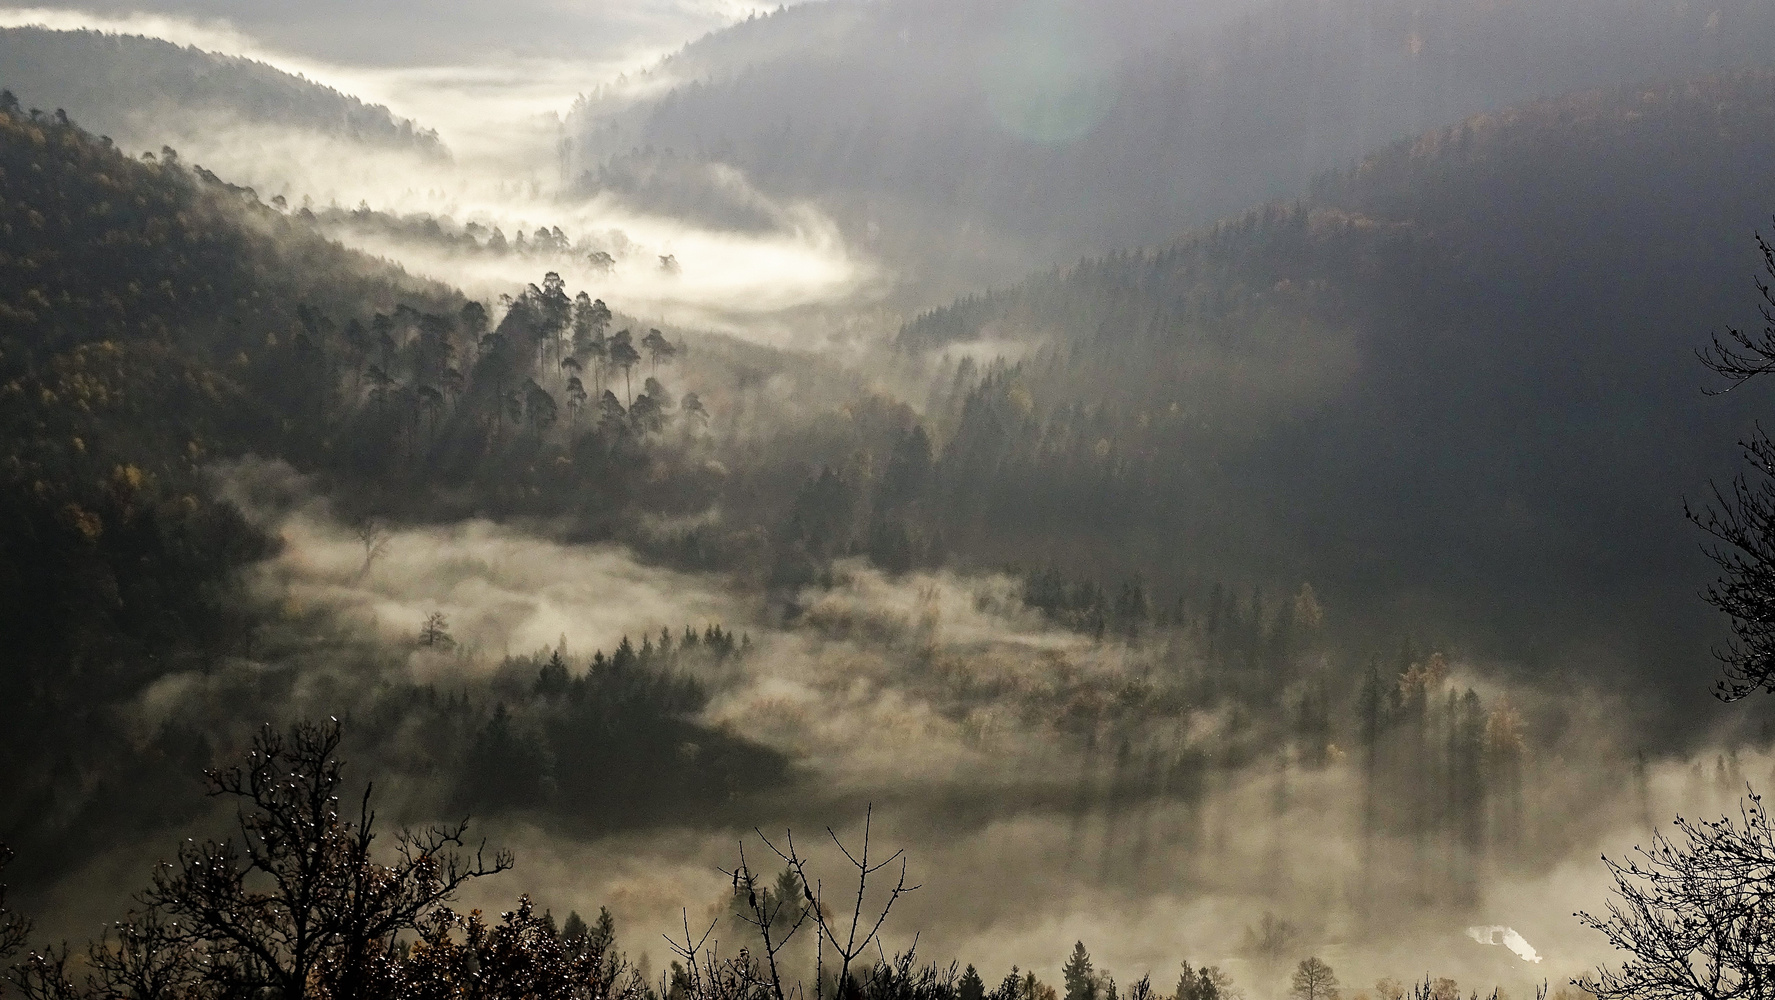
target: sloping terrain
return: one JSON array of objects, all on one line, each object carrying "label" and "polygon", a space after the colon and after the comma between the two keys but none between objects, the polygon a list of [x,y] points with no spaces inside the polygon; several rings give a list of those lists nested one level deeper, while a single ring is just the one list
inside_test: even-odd
[{"label": "sloping terrain", "polygon": [[339,91],[247,58],[217,54],[157,39],[92,31],[63,31],[34,27],[0,28],[0,87],[11,90],[27,108],[60,109],[92,132],[110,136],[129,147],[155,149],[186,136],[254,126],[296,130],[377,148],[410,151],[437,158],[448,155],[435,132]]},{"label": "sloping terrain", "polygon": [[[124,830],[144,834],[201,806],[172,793],[213,746],[282,713],[362,711],[387,723],[372,730],[386,759],[419,745],[418,773],[434,775],[433,802],[469,808],[497,792],[500,803],[577,811],[585,799],[546,800],[510,783],[509,762],[556,759],[507,729],[535,695],[537,664],[520,658],[499,678],[473,678],[444,699],[406,673],[402,646],[390,650],[366,629],[254,583],[284,541],[246,518],[228,489],[217,489],[217,464],[271,462],[309,474],[364,531],[364,573],[383,529],[364,517],[579,515],[580,532],[596,535],[640,506],[651,515],[703,497],[658,443],[679,414],[652,377],[629,403],[562,394],[554,317],[576,311],[554,280],[523,294],[494,325],[480,303],[324,240],[310,224],[175,158],[133,159],[75,124],[0,105],[0,443],[0,682],[10,694],[0,713],[0,837],[30,854],[24,879],[79,862]],[[679,809],[780,773],[780,759],[693,720],[707,695],[692,681],[664,679],[650,643],[637,652],[625,641],[608,672],[545,705],[565,768],[615,767],[615,753],[635,779],[588,822],[618,824],[638,810]],[[672,752],[691,739],[703,749],[694,770]],[[433,739],[405,740],[404,726],[432,727]],[[682,794],[650,799],[662,782],[682,784]],[[709,655],[734,653],[732,635]]]},{"label": "sloping terrain", "polygon": [[1340,607],[1430,621],[1496,655],[1551,662],[1561,653],[1660,665],[1660,676],[1677,686],[1699,684],[1711,619],[1694,594],[1707,572],[1696,533],[1681,520],[1681,498],[1703,499],[1710,476],[1728,475],[1755,401],[1701,396],[1705,373],[1692,357],[1710,330],[1748,318],[1756,260],[1751,235],[1770,207],[1765,166],[1775,154],[1775,75],[1758,72],[1672,85],[1596,91],[1477,117],[1385,150],[1316,183],[1312,198],[1253,211],[1164,249],[1096,259],[922,316],[900,334],[905,350],[1022,342],[1029,353],[942,410],[949,539],[1000,559],[1039,550],[1073,566],[1137,565],[1152,579],[1223,578],[1240,572],[1313,580]]}]

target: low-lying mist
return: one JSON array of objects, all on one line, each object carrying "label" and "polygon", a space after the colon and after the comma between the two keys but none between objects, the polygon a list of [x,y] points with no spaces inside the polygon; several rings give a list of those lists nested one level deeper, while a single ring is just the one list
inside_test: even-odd
[{"label": "low-lying mist", "polygon": [[[888,250],[811,193],[782,193],[720,159],[653,150],[607,175],[572,177],[557,107],[639,48],[585,64],[549,45],[449,68],[415,58],[367,68],[280,58],[251,25],[5,9],[0,22],[140,31],[280,61],[440,130],[436,142],[379,144],[224,110],[173,122],[142,115],[106,143],[51,114],[6,110],[25,197],[0,208],[77,234],[24,245],[41,260],[120,260],[73,274],[59,298],[15,280],[8,317],[30,304],[61,324],[53,352],[16,338],[0,409],[43,458],[11,456],[19,550],[53,571],[1,580],[51,610],[25,689],[18,791],[4,813],[19,902],[48,937],[92,937],[180,841],[231,829],[196,779],[271,724],[341,718],[354,793],[373,781],[389,826],[473,818],[475,835],[517,852],[517,871],[473,886],[464,902],[496,912],[524,892],[558,917],[611,909],[623,950],[651,975],[670,959],[662,937],[714,925],[728,953],[750,944],[732,915],[739,851],[761,873],[789,833],[834,885],[847,876],[841,844],[907,852],[915,891],[896,906],[880,953],[975,964],[989,983],[1015,965],[1052,982],[1075,940],[1124,985],[1148,973],[1167,990],[1182,961],[1225,969],[1246,1000],[1280,997],[1297,960],[1320,956],[1355,995],[1382,978],[1442,977],[1519,1000],[1613,957],[1571,914],[1606,906],[1605,867],[1677,816],[1717,816],[1775,773],[1775,733],[1736,713],[1648,705],[1693,664],[1625,651],[1608,672],[1555,651],[1516,662],[1401,638],[1614,626],[1542,595],[1589,580],[1517,562],[1521,497],[1490,492],[1551,430],[1518,426],[1543,388],[1517,350],[1475,367],[1472,343],[1524,327],[1525,296],[1494,294],[1464,264],[1484,242],[1449,240],[1453,295],[1435,297],[1417,221],[1271,205],[1177,250],[1123,254],[927,316],[890,346],[904,303]],[[157,196],[153,215],[80,229],[56,214],[66,192],[112,191],[118,176]],[[1317,578],[1416,563],[1437,588],[1485,569],[1486,600]],[[1430,338],[1443,353],[1386,355],[1450,314],[1483,315],[1464,295],[1499,303],[1497,322]],[[1552,416],[1620,444],[1627,424],[1563,402]],[[1544,476],[1521,474],[1522,496],[1545,495],[1584,467],[1550,451]],[[1653,552],[1604,507],[1622,562],[1585,563],[1599,577]],[[1392,479],[1431,481],[1495,522],[1415,500]],[[1373,408],[1436,384],[1421,373],[1458,373],[1422,410]],[[1224,261],[1290,245],[1313,251],[1237,269]],[[1437,566],[1454,536],[1474,539],[1472,565]],[[92,155],[45,161],[31,135]],[[804,939],[785,958],[805,978],[815,960]],[[1265,443],[1283,457],[1244,483]],[[1441,438],[1419,412],[1476,434]],[[1368,545],[1326,511],[1399,548]],[[1660,459],[1699,440],[1669,432]],[[1590,473],[1581,500],[1617,481]],[[1395,360],[1398,381],[1362,382]],[[165,231],[197,251],[163,253]]]},{"label": "low-lying mist", "polygon": [[[881,296],[886,278],[877,264],[850,247],[833,222],[809,204],[764,203],[768,225],[761,229],[724,228],[634,211],[609,194],[575,200],[557,194],[549,170],[520,165],[449,162],[400,151],[372,149],[310,133],[257,125],[216,123],[199,135],[170,136],[167,141],[181,156],[294,211],[313,210],[323,233],[347,246],[393,262],[414,274],[449,283],[488,300],[521,288],[542,270],[555,270],[575,286],[592,287],[630,312],[657,322],[727,332],[782,346],[824,347],[831,324],[810,322],[801,313],[865,306]],[[349,215],[371,211],[404,227],[352,225]],[[454,246],[416,236],[411,230],[431,225],[458,239]],[[536,244],[534,230],[567,235],[559,251]],[[506,253],[477,253],[495,239]],[[462,235],[471,224],[478,236]]]},{"label": "low-lying mist", "polygon": [[[570,545],[517,525],[371,526],[341,522],[306,481],[278,463],[249,462],[217,470],[223,491],[282,542],[254,585],[296,617],[324,612],[373,654],[380,680],[450,692],[504,677],[508,693],[545,683],[523,674],[556,653],[575,676],[595,651],[668,630],[717,624],[746,638],[742,657],[682,667],[709,691],[698,723],[787,757],[787,780],[744,793],[704,820],[600,827],[550,807],[492,808],[475,818],[481,834],[518,852],[520,867],[471,901],[498,908],[522,890],[558,914],[611,907],[630,955],[661,966],[665,933],[726,914],[726,877],[740,841],[758,865],[758,836],[788,829],[837,877],[825,825],[853,844],[872,806],[874,845],[907,849],[920,890],[901,903],[889,925],[888,946],[977,964],[990,980],[1014,963],[1051,979],[1074,939],[1124,983],[1148,972],[1166,982],[1180,960],[1221,965],[1251,997],[1278,995],[1293,961],[1311,952],[1329,961],[1347,986],[1429,974],[1520,996],[1609,958],[1601,941],[1569,916],[1602,905],[1606,881],[1597,853],[1621,854],[1675,814],[1716,815],[1775,767],[1768,753],[1721,747],[1680,759],[1646,760],[1613,697],[1601,691],[1503,687],[1488,667],[1424,654],[1367,689],[1392,707],[1380,734],[1359,732],[1366,693],[1337,689],[1362,674],[1303,632],[1287,672],[1261,679],[1224,662],[1185,627],[1098,638],[1061,626],[1027,603],[1022,578],[935,570],[895,575],[841,560],[830,579],[778,607],[725,576],[662,570],[613,545]],[[138,707],[146,725],[225,712],[214,678],[173,676],[156,685]],[[369,677],[322,681],[293,684],[287,714],[346,713]],[[454,648],[423,645],[420,631],[434,611],[446,614]],[[358,780],[372,779],[390,741],[377,732],[378,749],[352,759]],[[414,820],[440,815],[438,802],[418,795],[400,806]],[[90,870],[63,885],[91,886]],[[740,933],[723,917],[718,935]]]}]

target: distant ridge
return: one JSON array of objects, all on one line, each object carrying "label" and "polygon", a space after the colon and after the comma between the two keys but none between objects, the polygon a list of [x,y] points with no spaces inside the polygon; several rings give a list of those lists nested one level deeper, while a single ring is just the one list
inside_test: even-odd
[{"label": "distant ridge", "polygon": [[[829,0],[758,17],[691,45],[650,72],[644,98],[594,92],[570,117],[572,173],[585,186],[681,210],[700,197],[715,221],[735,215],[717,186],[697,181],[699,164],[726,164],[770,199],[813,199],[840,220],[852,238],[952,294],[970,285],[1011,280],[1024,270],[1128,246],[1153,244],[1255,202],[1294,195],[1317,174],[1396,139],[1535,97],[1659,78],[1684,78],[1764,65],[1775,50],[1775,6],[1756,0],[1687,5],[1660,0],[1589,0],[1425,4],[1409,0],[1292,0],[1223,4],[1120,0],[1096,4],[1007,0]],[[660,180],[682,177],[702,192],[689,198]]]},{"label": "distant ridge", "polygon": [[148,37],[87,30],[65,31],[36,27],[0,28],[0,87],[11,90],[25,106],[64,110],[88,129],[130,144],[153,147],[169,136],[217,121],[299,129],[378,147],[409,150],[441,158],[449,155],[435,131],[334,89],[247,58],[219,54]]}]

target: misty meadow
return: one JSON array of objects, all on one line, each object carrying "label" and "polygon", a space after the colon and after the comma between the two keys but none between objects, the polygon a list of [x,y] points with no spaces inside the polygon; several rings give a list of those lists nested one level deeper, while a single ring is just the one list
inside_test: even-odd
[{"label": "misty meadow", "polygon": [[1775,411],[1775,8],[1760,0],[810,0],[769,8],[732,0],[254,5],[223,0],[55,0],[0,11],[0,995],[62,1000],[1775,1000],[1775,720],[1775,447],[1759,423]]}]

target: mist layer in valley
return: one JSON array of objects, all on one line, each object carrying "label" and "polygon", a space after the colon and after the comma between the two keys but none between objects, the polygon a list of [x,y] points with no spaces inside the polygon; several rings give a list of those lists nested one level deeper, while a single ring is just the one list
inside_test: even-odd
[{"label": "mist layer in valley", "polygon": [[[1424,9],[1376,6],[879,2],[661,14],[734,22],[679,51],[558,39],[521,52],[440,39],[379,62],[317,41],[299,19],[205,23],[192,11],[8,11],[0,35],[0,388],[0,607],[13,701],[0,710],[0,838],[16,851],[13,898],[46,939],[91,937],[183,838],[229,832],[196,776],[246,749],[263,725],[340,718],[354,793],[372,780],[390,823],[473,822],[520,865],[462,900],[496,913],[522,891],[556,916],[610,909],[628,957],[651,977],[671,959],[661,935],[708,925],[740,947],[732,864],[792,828],[825,872],[844,870],[835,841],[904,847],[917,890],[896,906],[880,951],[1057,979],[1075,940],[1125,986],[1148,972],[1166,990],[1181,961],[1220,968],[1247,997],[1282,996],[1300,958],[1324,958],[1349,987],[1434,976],[1520,998],[1613,958],[1570,914],[1603,906],[1613,857],[1681,815],[1719,815],[1775,773],[1759,711],[1707,701],[1722,624],[1693,594],[1711,571],[1681,506],[1730,474],[1760,397],[1701,398],[1692,349],[1749,310],[1764,172],[1775,143],[1763,7],[1568,3]],[[799,978],[818,960],[800,944],[783,956]]]},{"label": "mist layer in valley", "polygon": [[[623,198],[564,196],[558,146],[562,126],[558,113],[593,74],[641,66],[654,50],[599,51],[584,62],[465,49],[466,65],[346,65],[247,36],[230,26],[183,16],[133,16],[32,8],[0,10],[1,82],[27,107],[61,111],[134,154],[162,155],[166,149],[296,213],[311,209],[328,236],[490,299],[548,269],[603,286],[636,313],[781,343],[849,340],[814,328],[851,326],[843,313],[879,300],[885,281],[870,257],[852,250],[828,215],[802,200],[764,198],[735,173],[726,186],[766,222],[756,227],[710,226]],[[368,103],[335,88],[376,94],[380,103]]]},{"label": "mist layer in valley", "polygon": [[[1594,854],[1647,836],[1665,815],[1722,812],[1775,765],[1770,756],[1702,738],[1690,754],[1645,756],[1618,702],[1606,691],[1499,685],[1486,665],[1409,651],[1363,670],[1339,666],[1321,644],[1310,589],[1297,596],[1286,666],[1227,648],[1242,640],[1199,621],[1169,623],[1106,642],[1066,627],[1025,602],[1025,581],[1003,575],[933,571],[891,576],[858,560],[838,563],[832,581],[803,593],[789,622],[732,579],[651,567],[620,546],[563,544],[491,522],[390,529],[371,546],[285,465],[252,462],[217,470],[222,491],[281,538],[281,554],[258,569],[253,586],[278,595],[287,625],[266,632],[266,654],[201,674],[171,673],[144,692],[129,714],[145,730],[208,725],[281,670],[291,713],[351,705],[353,767],[390,782],[404,820],[445,818],[451,805],[478,802],[481,833],[519,851],[520,867],[484,899],[493,906],[519,882],[555,913],[609,906],[633,952],[659,962],[682,909],[737,936],[719,866],[732,866],[738,843],[792,827],[812,843],[826,825],[853,842],[871,806],[874,838],[909,851],[920,889],[896,912],[888,942],[995,968],[1016,963],[1051,978],[1073,939],[1088,941],[1099,966],[1127,979],[1168,974],[1180,956],[1221,966],[1256,997],[1278,992],[1294,951],[1324,955],[1350,983],[1423,971],[1518,992],[1608,959],[1601,943],[1567,918],[1605,885]],[[733,777],[738,790],[681,786],[660,761],[576,755],[550,726],[555,662],[566,665],[565,686],[609,670],[608,653],[644,638],[652,664],[703,687],[691,722],[783,762]],[[566,793],[576,769],[632,768],[681,801],[623,812],[616,802],[583,817]],[[464,699],[466,760],[439,770],[422,703],[440,697]],[[740,633],[743,652],[705,660],[682,640],[684,626]],[[78,891],[103,901],[96,874],[78,871],[39,891],[44,902]],[[1530,945],[1534,961],[1468,934],[1471,925],[1507,927]],[[117,879],[154,851],[143,843],[101,857],[97,869]],[[656,749],[682,759],[733,752],[689,729],[690,739]],[[533,758],[490,741],[498,722],[553,751]],[[422,626],[442,612],[453,645],[422,642]],[[476,767],[496,767],[498,793],[471,787]],[[216,734],[219,748],[250,736],[250,718]]]}]

